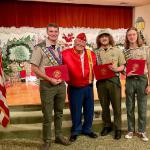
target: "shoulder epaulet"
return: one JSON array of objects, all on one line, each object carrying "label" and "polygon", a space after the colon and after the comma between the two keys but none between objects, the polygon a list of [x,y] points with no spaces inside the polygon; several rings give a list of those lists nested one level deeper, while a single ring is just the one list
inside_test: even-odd
[{"label": "shoulder epaulet", "polygon": [[93,50],[94,53],[98,53],[99,51],[99,49],[97,48]]},{"label": "shoulder epaulet", "polygon": [[39,48],[46,47],[46,41],[45,40],[43,41],[42,42],[37,44],[37,45],[34,46],[36,47],[41,47]]},{"label": "shoulder epaulet", "polygon": [[97,48],[95,48],[94,51],[99,51],[99,49]]}]

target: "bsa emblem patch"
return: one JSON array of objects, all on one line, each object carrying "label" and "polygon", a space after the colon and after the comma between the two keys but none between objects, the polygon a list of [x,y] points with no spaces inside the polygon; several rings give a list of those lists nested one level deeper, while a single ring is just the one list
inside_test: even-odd
[{"label": "bsa emblem patch", "polygon": [[57,79],[59,79],[60,78],[62,73],[61,72],[60,70],[55,70],[53,73],[53,77]]},{"label": "bsa emblem patch", "polygon": [[107,74],[107,70],[108,69],[104,68],[102,69],[101,70],[101,75],[103,76]]},{"label": "bsa emblem patch", "polygon": [[139,64],[135,64],[137,63],[133,64],[132,68],[133,72],[137,71],[139,67]]}]

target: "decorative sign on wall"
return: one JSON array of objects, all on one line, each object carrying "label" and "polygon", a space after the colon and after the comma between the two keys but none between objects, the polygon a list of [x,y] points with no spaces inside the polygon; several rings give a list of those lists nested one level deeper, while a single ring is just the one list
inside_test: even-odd
[{"label": "decorative sign on wall", "polygon": [[136,19],[135,26],[140,32],[142,30],[143,31],[145,27],[145,22],[143,18],[144,17],[139,17]]},{"label": "decorative sign on wall", "polygon": [[136,19],[135,26],[138,30],[139,31],[139,35],[144,44],[147,45],[146,40],[144,37],[143,33],[145,26],[145,22],[143,18],[144,17],[139,17]]}]

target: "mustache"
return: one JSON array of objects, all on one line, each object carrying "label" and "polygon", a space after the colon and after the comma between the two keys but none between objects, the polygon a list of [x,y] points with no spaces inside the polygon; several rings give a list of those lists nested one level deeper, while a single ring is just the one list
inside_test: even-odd
[{"label": "mustache", "polygon": [[103,39],[102,42],[109,41],[107,39]]}]

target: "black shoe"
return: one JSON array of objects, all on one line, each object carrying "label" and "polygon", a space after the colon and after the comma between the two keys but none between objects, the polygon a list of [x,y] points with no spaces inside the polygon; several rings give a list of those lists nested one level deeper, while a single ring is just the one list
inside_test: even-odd
[{"label": "black shoe", "polygon": [[114,139],[119,140],[121,137],[121,130],[116,130],[115,132]]},{"label": "black shoe", "polygon": [[102,131],[101,132],[101,136],[105,136],[109,134],[107,133],[109,133],[112,131],[112,127],[104,127]]},{"label": "black shoe", "polygon": [[92,132],[88,133],[82,133],[85,135],[90,137],[91,138],[97,138],[98,136],[96,133]]},{"label": "black shoe", "polygon": [[40,150],[49,150],[51,144],[47,142],[44,142],[43,146],[42,144],[42,149]]},{"label": "black shoe", "polygon": [[74,142],[77,140],[77,135],[71,135],[69,141]]}]

